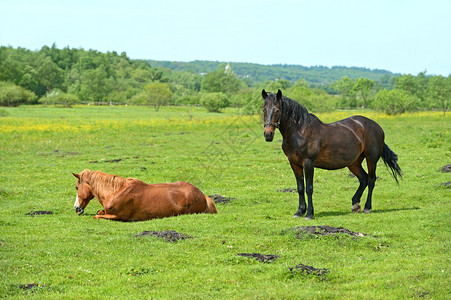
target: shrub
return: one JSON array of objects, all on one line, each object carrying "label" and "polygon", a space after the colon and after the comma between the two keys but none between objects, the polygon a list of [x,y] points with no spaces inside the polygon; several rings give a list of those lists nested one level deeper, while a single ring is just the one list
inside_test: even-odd
[{"label": "shrub", "polygon": [[30,103],[37,97],[34,93],[14,84],[7,82],[0,82],[0,106],[14,106],[12,107],[18,106],[22,104]]},{"label": "shrub", "polygon": [[331,96],[322,90],[309,88],[305,86],[296,86],[288,91],[287,95],[292,99],[298,101],[302,105],[312,112],[320,112],[331,111],[335,105],[336,100],[334,96]]},{"label": "shrub", "polygon": [[206,107],[209,112],[220,112],[221,110],[229,105],[229,101],[227,96],[223,93],[217,92],[213,93],[206,93],[202,95],[201,100],[201,105],[205,107]]},{"label": "shrub", "polygon": [[419,99],[415,96],[404,90],[396,89],[389,91],[385,89],[378,92],[372,103],[373,108],[383,111],[389,115],[401,114],[405,112],[418,110],[419,104],[420,104]]},{"label": "shrub", "polygon": [[68,94],[60,90],[56,89],[54,89],[46,94],[46,95],[39,100],[40,103],[52,105],[61,105],[65,107],[71,107],[72,105],[80,103],[80,102],[79,98],[75,95],[71,94]]},{"label": "shrub", "polygon": [[9,112],[3,109],[0,109],[0,117],[4,117],[9,116]]},{"label": "shrub", "polygon": [[156,111],[158,111],[161,105],[166,105],[171,98],[172,97],[172,93],[168,85],[164,83],[158,82],[153,82],[148,85],[145,88],[141,93],[135,95],[130,101],[131,104],[153,105]]},{"label": "shrub", "polygon": [[242,95],[242,100],[243,112],[246,114],[250,115],[259,114],[262,112],[263,100],[261,95],[261,91],[262,90],[258,89],[251,92],[249,92]]}]

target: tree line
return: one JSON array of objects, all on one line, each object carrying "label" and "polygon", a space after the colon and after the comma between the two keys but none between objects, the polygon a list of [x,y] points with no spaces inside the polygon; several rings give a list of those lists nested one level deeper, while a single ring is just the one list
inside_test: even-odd
[{"label": "tree line", "polygon": [[[285,65],[281,64],[269,65],[264,65],[252,63],[240,63],[232,62],[230,65],[238,76],[250,85],[252,85],[267,81],[274,81],[281,78],[288,80],[294,83],[300,78],[305,79],[312,86],[318,88],[326,88],[332,83],[346,76],[354,80],[362,77],[370,79],[375,81],[387,88],[393,88],[392,79],[401,74],[394,74],[385,70],[372,70],[365,68],[337,66],[332,67],[318,66],[307,67],[299,65]],[[149,65],[156,67],[161,67],[177,71],[185,71],[197,73],[208,73],[217,70],[222,63],[217,61],[204,61],[180,62],[164,61],[148,60]]]},{"label": "tree line", "polygon": [[265,66],[245,63],[227,63],[198,61],[190,63],[172,62],[161,62],[130,59],[125,52],[120,54],[113,52],[102,53],[94,50],[68,48],[58,49],[55,44],[50,47],[44,46],[39,50],[33,51],[22,48],[0,47],[0,106],[15,106],[23,104],[41,104],[69,106],[80,103],[111,104],[153,105],[157,111],[161,105],[202,105],[210,111],[217,112],[228,106],[240,107],[244,113],[258,113],[261,109],[260,91],[264,88],[269,91],[283,90],[285,95],[296,100],[313,112],[328,111],[339,108],[351,108],[364,107],[382,110],[389,114],[395,114],[423,109],[441,109],[445,113],[449,108],[449,100],[451,96],[451,76],[430,76],[423,72],[415,76],[395,74],[381,70],[371,70],[363,68],[328,67],[317,67],[309,68],[300,66],[280,65]]}]

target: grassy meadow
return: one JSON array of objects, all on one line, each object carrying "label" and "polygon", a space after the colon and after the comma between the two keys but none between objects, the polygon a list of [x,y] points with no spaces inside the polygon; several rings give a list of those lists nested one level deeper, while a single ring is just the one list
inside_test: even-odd
[{"label": "grassy meadow", "polygon": [[[204,108],[186,107],[162,107],[158,113],[149,107],[84,107],[64,108],[24,106],[17,108],[4,108],[0,121],[0,297],[60,299],[107,298],[147,299],[151,298],[192,299],[215,298],[240,299],[291,299],[305,298],[388,299],[411,298],[444,299],[450,296],[451,205],[450,188],[440,184],[451,181],[451,173],[441,173],[439,168],[451,162],[451,117],[440,112],[420,112],[393,117],[371,111],[339,112],[317,115],[325,122],[332,122],[354,114],[362,114],[377,121],[385,129],[387,145],[398,154],[404,177],[398,185],[380,160],[371,214],[351,214],[351,198],[358,186],[358,180],[346,169],[334,171],[315,170],[314,189],[315,221],[291,218],[297,207],[298,194],[278,192],[283,189],[295,188],[295,179],[281,147],[281,135],[277,132],[273,143],[265,143],[260,116],[240,116],[238,111],[231,109],[221,114],[206,113]],[[131,223],[92,219],[101,206],[94,198],[81,216],[76,215],[73,206],[76,194],[74,173],[85,169],[98,170],[124,177],[135,177],[150,183],[188,181],[200,188],[207,196],[216,194],[233,198],[229,203],[217,204],[218,214],[189,215]],[[362,237],[297,235],[296,227],[316,225],[339,227],[366,234]],[[194,237],[173,243],[155,237],[138,235],[147,230],[162,231],[172,230]],[[325,269],[329,272],[322,276],[289,270],[299,264]],[[264,263],[237,253],[254,253],[277,255],[277,259]],[[51,215],[28,215],[33,211],[52,211]]]}]

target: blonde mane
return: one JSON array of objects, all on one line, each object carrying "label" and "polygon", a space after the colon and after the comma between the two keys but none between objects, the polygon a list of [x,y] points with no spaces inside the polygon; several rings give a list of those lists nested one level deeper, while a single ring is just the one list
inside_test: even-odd
[{"label": "blonde mane", "polygon": [[80,177],[89,184],[93,192],[97,194],[100,192],[109,194],[113,194],[123,186],[126,180],[126,179],[116,175],[112,175],[108,174],[98,171],[85,170],[80,173]]}]

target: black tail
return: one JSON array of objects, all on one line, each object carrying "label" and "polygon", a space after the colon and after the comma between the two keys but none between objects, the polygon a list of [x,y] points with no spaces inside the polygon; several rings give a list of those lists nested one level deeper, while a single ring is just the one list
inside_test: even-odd
[{"label": "black tail", "polygon": [[383,152],[381,156],[386,166],[389,167],[396,182],[399,183],[397,178],[398,174],[402,179],[402,171],[397,162],[398,160],[398,156],[385,144],[384,143]]}]

